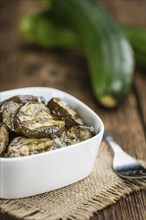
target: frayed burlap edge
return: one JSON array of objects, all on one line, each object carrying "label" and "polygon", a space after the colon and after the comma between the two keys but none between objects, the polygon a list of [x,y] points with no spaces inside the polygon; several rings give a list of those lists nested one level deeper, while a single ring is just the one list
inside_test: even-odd
[{"label": "frayed burlap edge", "polygon": [[[63,220],[67,219],[74,220],[84,220],[88,219],[96,212],[112,204],[113,204],[121,198],[132,193],[132,192],[137,191],[142,189],[146,189],[146,180],[126,180],[119,177],[111,170],[113,180],[115,180],[115,184],[108,188],[109,187],[104,186],[100,192],[100,190],[96,193],[90,197],[83,196],[83,197],[77,207],[72,207],[68,206],[65,210],[60,207],[60,209],[57,208],[56,212],[51,212],[51,209],[49,210],[40,206],[36,207],[32,204],[30,204],[29,199],[25,198],[26,199],[9,200],[5,200],[1,199],[0,204],[1,212],[5,212],[20,219],[37,220],[47,220],[45,219],[52,220],[63,219]],[[94,172],[90,173],[92,174],[84,180],[66,187],[59,189],[57,193],[60,195],[61,192],[66,193],[66,190],[73,190],[73,187],[79,187],[84,181],[88,181],[90,184],[90,180],[93,181],[91,178],[95,176],[97,170],[94,169]],[[107,159],[111,158],[111,154],[106,145],[102,143],[102,150],[100,150],[100,156],[96,159],[102,161],[102,157],[107,153],[106,157]],[[44,198],[50,194],[46,193],[39,196],[40,201],[44,202]],[[38,196],[34,196],[31,200],[37,201]],[[74,196],[74,203],[77,203],[76,199],[80,199]],[[50,200],[46,200],[45,202],[50,202]],[[90,193],[90,189],[89,191],[88,193]],[[87,192],[83,193],[86,194]],[[111,164],[111,159],[110,164]],[[54,192],[49,192],[52,193]]]}]

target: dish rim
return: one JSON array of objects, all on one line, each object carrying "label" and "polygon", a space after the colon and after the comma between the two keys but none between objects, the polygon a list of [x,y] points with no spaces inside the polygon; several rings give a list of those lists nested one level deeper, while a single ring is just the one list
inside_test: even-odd
[{"label": "dish rim", "polygon": [[53,90],[64,95],[68,96],[69,99],[74,99],[74,101],[83,106],[83,108],[87,109],[96,119],[100,125],[100,129],[99,129],[98,133],[94,134],[96,135],[92,137],[91,138],[81,142],[74,144],[73,144],[68,147],[64,147],[50,151],[48,151],[32,155],[30,155],[22,157],[4,158],[2,157],[0,158],[0,162],[10,162],[20,160],[25,160],[33,158],[33,159],[37,157],[41,157],[48,154],[48,155],[55,154],[58,152],[66,151],[72,149],[72,148],[76,148],[80,145],[82,145],[91,141],[92,140],[97,138],[104,130],[104,125],[101,119],[93,110],[80,100],[74,96],[68,93],[58,89],[50,87],[23,87],[25,88],[20,88],[3,91],[1,92],[0,96],[9,92],[9,93],[14,92],[19,90],[20,91],[26,89],[24,90],[31,89],[41,89],[41,90],[45,89],[49,90]]}]

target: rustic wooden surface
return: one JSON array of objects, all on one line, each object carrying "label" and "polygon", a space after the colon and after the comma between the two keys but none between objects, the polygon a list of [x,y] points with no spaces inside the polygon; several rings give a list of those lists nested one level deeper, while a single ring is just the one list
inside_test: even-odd
[{"label": "rustic wooden surface", "polygon": [[[66,91],[80,99],[84,102],[100,115],[104,122],[105,128],[121,145],[129,153],[139,159],[146,160],[145,126],[146,122],[146,118],[144,113],[146,109],[146,93],[145,89],[146,81],[146,74],[139,71],[136,71],[133,87],[127,100],[115,110],[109,111],[102,108],[98,105],[92,94],[90,86],[89,74],[84,54],[78,51],[50,50],[44,50],[34,47],[28,46],[22,42],[18,30],[21,15],[29,12],[40,11],[37,1],[29,0],[25,1],[7,0],[5,4],[1,8],[1,25],[0,54],[1,58],[0,65],[1,69],[0,74],[0,83],[1,91],[15,88],[33,86],[45,86],[57,88]],[[146,192],[143,190],[123,198],[115,204],[95,214],[91,219],[94,220],[146,220],[146,211],[145,207],[146,201]],[[118,21],[127,24],[134,24],[140,26],[146,26],[146,13],[145,9],[146,5],[146,1],[126,0],[113,0],[109,1],[103,0],[99,0],[112,14]],[[5,213],[0,213],[0,219],[7,220],[11,220],[15,218]]]}]

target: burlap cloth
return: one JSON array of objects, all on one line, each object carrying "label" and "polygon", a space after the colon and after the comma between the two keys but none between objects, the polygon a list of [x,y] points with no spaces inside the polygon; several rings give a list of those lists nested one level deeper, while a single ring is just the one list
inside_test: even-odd
[{"label": "burlap cloth", "polygon": [[95,212],[104,208],[105,207],[114,203],[121,198],[137,190],[146,189],[146,181],[138,180],[125,180],[119,177],[113,172],[112,167],[112,153],[109,147],[104,143],[102,143],[96,162],[91,174],[83,180],[76,183],[63,188],[46,193],[40,195],[22,199],[8,200],[0,199],[1,212],[6,212],[20,219],[48,220],[67,219],[77,219],[82,220],[89,219],[93,214]]}]

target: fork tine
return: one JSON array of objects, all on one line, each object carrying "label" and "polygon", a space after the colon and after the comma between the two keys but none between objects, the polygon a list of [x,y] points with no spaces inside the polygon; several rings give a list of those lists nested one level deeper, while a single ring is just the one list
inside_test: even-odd
[{"label": "fork tine", "polygon": [[120,173],[120,175],[124,177],[127,176],[127,178],[146,178],[146,169],[140,165],[140,166],[135,165],[134,167],[134,165],[131,167],[125,167],[127,166],[123,167],[119,167],[117,170],[118,173]]},{"label": "fork tine", "polygon": [[122,149],[113,139],[113,138],[106,133],[104,133],[103,139],[111,146],[114,152],[113,165],[113,169],[118,175],[123,177],[126,178],[141,178],[146,179],[146,169],[134,158],[129,155],[124,151]]},{"label": "fork tine", "polygon": [[126,173],[118,173],[120,176],[128,179],[136,179],[134,178],[139,179],[146,179],[146,176],[145,175],[137,174],[139,175],[133,174],[129,174],[129,175]]}]

